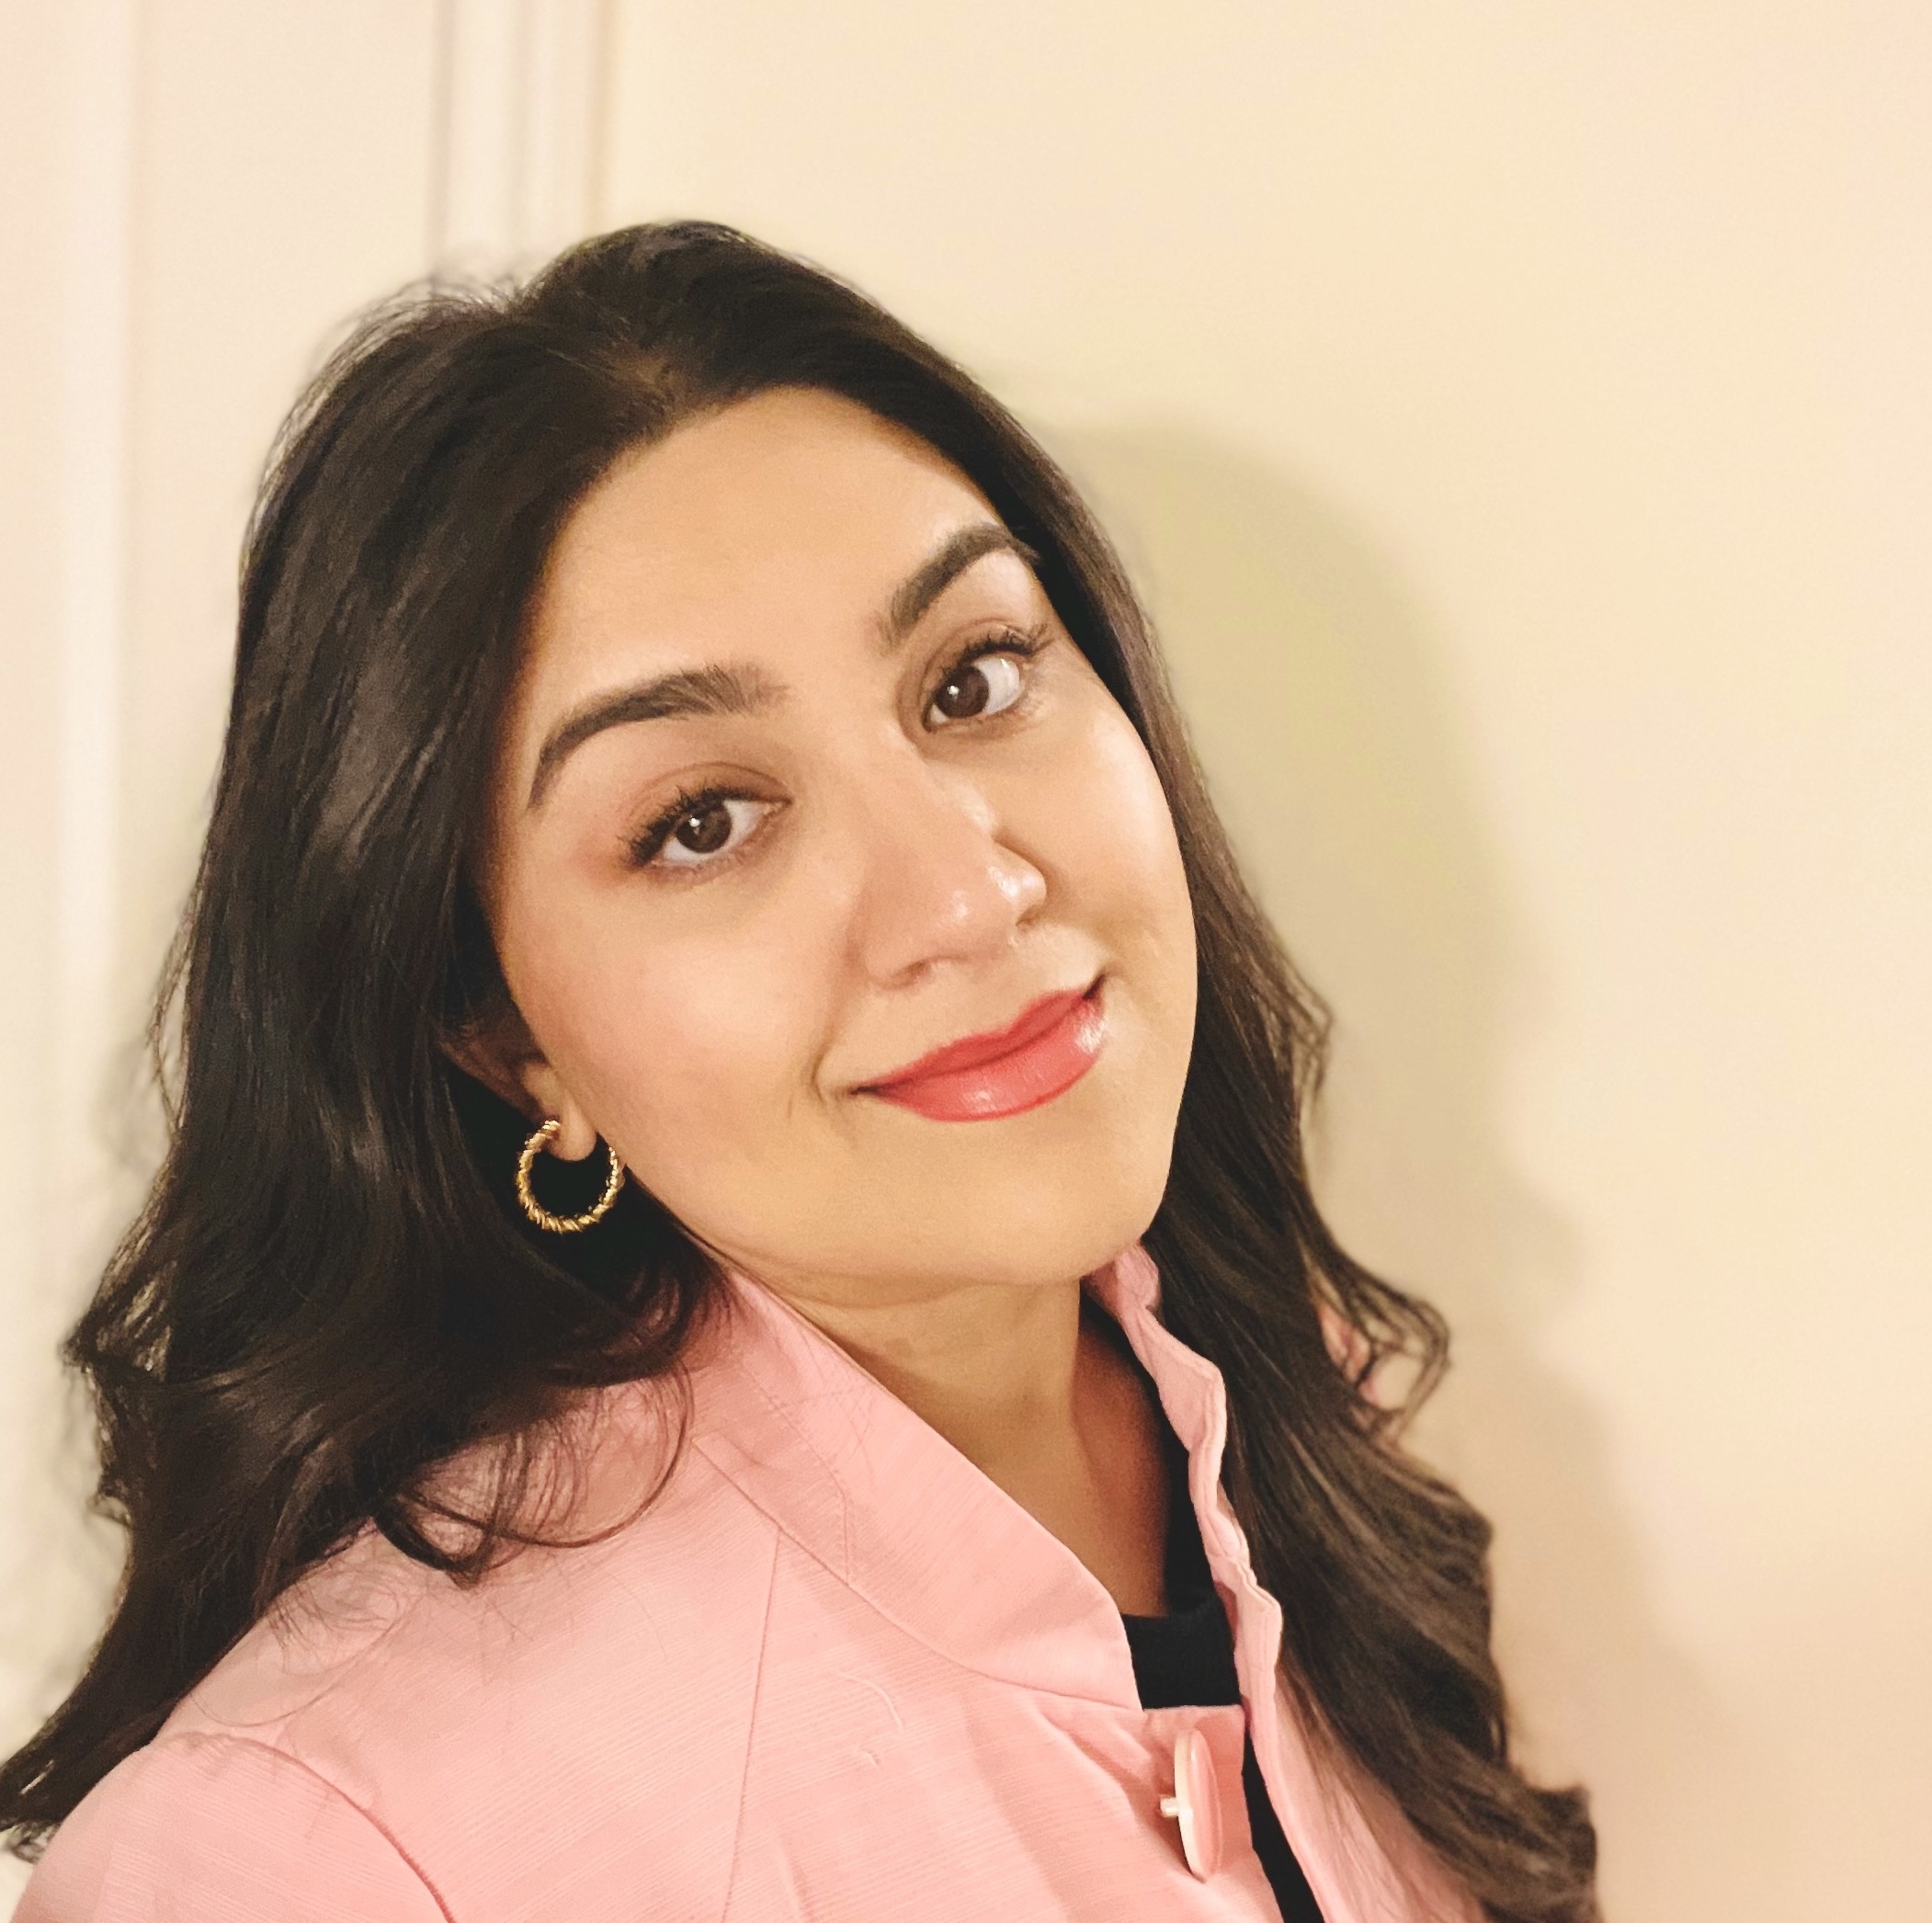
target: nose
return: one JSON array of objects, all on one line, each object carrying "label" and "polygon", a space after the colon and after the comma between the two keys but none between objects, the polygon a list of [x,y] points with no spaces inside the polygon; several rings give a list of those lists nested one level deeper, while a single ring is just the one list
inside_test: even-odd
[{"label": "nose", "polygon": [[906,984],[939,963],[978,963],[995,957],[1010,945],[1015,932],[1046,898],[1046,878],[1038,866],[1012,845],[987,786],[962,770],[928,760],[909,747],[869,767],[854,802],[863,861],[852,935],[868,977],[888,987]]}]

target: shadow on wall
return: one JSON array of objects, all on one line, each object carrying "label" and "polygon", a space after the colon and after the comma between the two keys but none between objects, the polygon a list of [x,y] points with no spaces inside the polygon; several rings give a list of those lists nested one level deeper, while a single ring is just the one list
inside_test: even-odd
[{"label": "shadow on wall", "polygon": [[1641,1544],[1620,1509],[1603,1417],[1538,1356],[1540,1330],[1585,1278],[1585,1255],[1561,1220],[1515,1178],[1503,1144],[1502,1057],[1537,984],[1506,898],[1438,673],[1429,626],[1387,563],[1309,491],[1191,432],[1157,427],[1076,430],[1048,436],[1120,542],[1156,617],[1194,738],[1249,874],[1299,962],[1335,1011],[1334,1070],[1312,1145],[1324,1205],[1347,1243],[1376,1269],[1438,1302],[1456,1333],[1456,1367],[1415,1439],[1496,1522],[1497,1644],[1517,1705],[1519,1747],[1536,1777],[1588,1783],[1602,1838],[1605,1906],[1614,1923],[1684,1918],[1799,1923],[1789,1845],[1790,1793],[1730,1724],[1715,1695],[1652,1620]]}]

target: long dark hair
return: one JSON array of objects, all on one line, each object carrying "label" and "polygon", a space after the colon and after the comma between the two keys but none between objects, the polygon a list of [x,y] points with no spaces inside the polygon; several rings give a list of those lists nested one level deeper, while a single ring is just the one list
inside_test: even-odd
[{"label": "long dark hair", "polygon": [[[565,1257],[525,1226],[508,1190],[523,1120],[452,1066],[442,1045],[487,1016],[505,992],[472,877],[484,792],[533,586],[564,518],[617,456],[701,412],[779,385],[829,389],[918,435],[972,480],[1026,543],[1058,615],[1144,739],[1171,805],[1197,915],[1198,1025],[1165,1196],[1143,1240],[1161,1269],[1165,1320],[1224,1372],[1231,1411],[1224,1480],[1262,1579],[1285,1609],[1284,1669],[1302,1701],[1500,1923],[1580,1923],[1593,1916],[1594,1838],[1582,1793],[1532,1788],[1515,1769],[1490,1633],[1486,1522],[1399,1447],[1397,1429],[1442,1371],[1448,1337],[1437,1314],[1354,1263],[1317,1212],[1303,1162],[1300,1118],[1319,1080],[1326,1020],[1243,879],[1208,796],[1151,633],[1116,554],[1053,461],[972,378],[842,280],[723,227],[678,222],[587,241],[519,290],[414,291],[369,315],[312,386],[279,438],[246,542],[233,703],[205,853],[154,1020],[172,1124],[165,1166],[63,1354],[91,1383],[102,1442],[98,1504],[127,1528],[130,1553],[111,1620],[73,1693],[0,1772],[0,1825],[26,1858],[293,1580],[370,1522],[408,1555],[472,1583],[523,1541],[535,1446],[589,1385],[653,1377],[669,1382],[721,1280],[713,1259],[641,1188]],[[429,1472],[477,1444],[500,1451],[492,1492],[452,1542]],[[1407,1394],[1371,1398],[1367,1373],[1406,1359]]]}]

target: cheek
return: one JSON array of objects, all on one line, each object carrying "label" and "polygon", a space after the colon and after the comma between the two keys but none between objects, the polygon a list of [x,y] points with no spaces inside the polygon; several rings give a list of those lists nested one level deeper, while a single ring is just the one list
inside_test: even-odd
[{"label": "cheek", "polygon": [[799,1063],[811,1057],[817,1018],[795,930],[740,926],[729,939],[667,933],[661,919],[636,910],[618,892],[552,909],[523,953],[524,968],[510,984],[540,1044],[572,1092],[643,1182],[667,1196],[686,1191],[695,1172],[718,1169],[751,1134],[753,1122],[787,1112],[794,1099]]},{"label": "cheek", "polygon": [[1195,932],[1188,883],[1167,800],[1145,747],[1125,714],[1110,702],[1092,718],[1083,735],[1082,754],[1068,760],[1065,779],[1056,781],[1038,825],[1042,848],[1051,852],[1064,879],[1066,892],[1093,918],[1096,928],[1143,973],[1145,988],[1163,998],[1165,1015],[1192,1031]]}]

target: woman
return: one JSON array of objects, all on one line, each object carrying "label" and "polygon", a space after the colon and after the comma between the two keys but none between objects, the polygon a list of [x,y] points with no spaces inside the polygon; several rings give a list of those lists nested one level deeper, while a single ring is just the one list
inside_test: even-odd
[{"label": "woman", "polygon": [[97,1394],[107,1503],[131,1533],[124,1588],[75,1690],[0,1775],[0,1819],[38,1865],[25,1923],[184,1917],[919,1918],[1589,1918],[1594,1841],[1581,1793],[1535,1790],[1515,1771],[1489,1640],[1483,1521],[1394,1441],[1445,1351],[1437,1316],[1350,1262],[1314,1210],[1297,1134],[1321,1028],[1236,869],[1120,565],[1052,461],[969,377],[840,281],[722,227],[680,222],[587,242],[518,292],[413,297],[369,321],[324,371],[281,439],[246,548],[235,692],[210,834],[169,993],[181,1037],[169,1159],[66,1352]]}]

